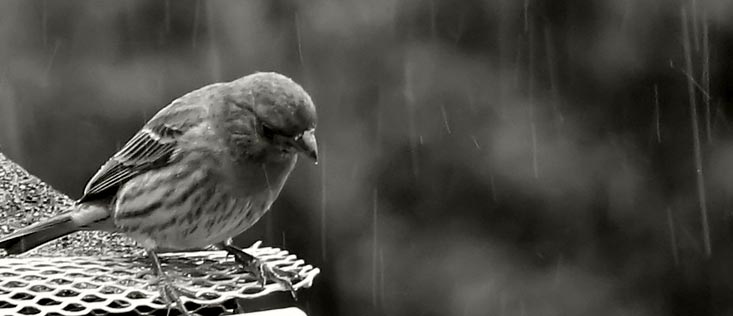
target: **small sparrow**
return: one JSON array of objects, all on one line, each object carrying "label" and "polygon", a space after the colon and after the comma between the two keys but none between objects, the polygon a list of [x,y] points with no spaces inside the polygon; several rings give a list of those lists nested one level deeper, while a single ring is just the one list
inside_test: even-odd
[{"label": "small sparrow", "polygon": [[153,262],[153,271],[164,280],[163,296],[174,299],[185,313],[178,293],[182,289],[175,288],[162,270],[156,249],[193,249],[214,245],[233,254],[238,262],[254,269],[261,281],[271,278],[293,290],[290,281],[277,270],[232,244],[230,239],[247,230],[265,214],[278,196],[288,176],[295,166],[299,153],[317,162],[317,146],[314,134],[317,121],[315,106],[307,92],[299,85],[287,77],[276,73],[255,73],[229,82],[212,84],[184,95],[162,109],[113,156],[99,170],[91,179],[74,207],[63,213],[0,238],[0,248],[11,254],[22,253],[57,238],[81,230],[94,230],[124,233],[143,246]]}]

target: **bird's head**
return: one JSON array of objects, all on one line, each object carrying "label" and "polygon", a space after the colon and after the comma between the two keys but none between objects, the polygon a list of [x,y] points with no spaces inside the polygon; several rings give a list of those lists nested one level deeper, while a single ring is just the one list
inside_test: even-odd
[{"label": "bird's head", "polygon": [[317,162],[318,154],[315,132],[317,122],[316,109],[308,93],[298,84],[286,76],[276,73],[271,72],[267,73],[256,73],[231,82],[239,94],[239,104],[248,112],[252,114],[246,122],[248,126],[247,145],[250,151],[272,152],[279,153],[301,153]]}]

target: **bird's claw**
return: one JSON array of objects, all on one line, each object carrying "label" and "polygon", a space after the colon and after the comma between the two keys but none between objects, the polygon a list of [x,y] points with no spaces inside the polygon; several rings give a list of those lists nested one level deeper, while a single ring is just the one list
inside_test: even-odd
[{"label": "bird's claw", "polygon": [[166,276],[164,277],[157,277],[149,282],[150,284],[158,287],[159,292],[161,298],[167,306],[169,306],[175,303],[179,308],[184,315],[191,316],[190,312],[186,309],[181,299],[181,296],[192,298],[196,298],[196,294],[192,291],[174,285],[172,281]]},{"label": "bird's claw", "polygon": [[181,299],[181,295],[191,298],[195,298],[196,296],[194,292],[175,286],[170,278],[163,270],[160,260],[155,251],[150,251],[148,253],[153,263],[153,267],[152,271],[154,276],[149,282],[152,285],[157,285],[161,298],[165,303],[169,307],[175,302],[181,312],[182,313],[187,316],[191,316],[191,314],[186,308]]},{"label": "bird's claw", "polygon": [[294,299],[297,300],[296,290],[293,286],[292,281],[296,274],[291,272],[286,271],[255,257],[253,257],[245,253],[241,253],[233,252],[236,262],[240,263],[245,269],[253,273],[259,284],[264,288],[268,280],[271,280],[279,284],[289,291]]},{"label": "bird's claw", "polygon": [[[230,254],[234,256],[236,262],[252,273],[260,284],[263,289],[269,279],[281,285],[290,292],[294,300],[297,300],[296,290],[293,285],[291,280],[297,276],[297,273],[281,269],[274,264],[267,263],[267,262],[248,253],[242,249],[233,245],[231,239],[216,245],[217,247],[228,252]],[[259,242],[252,247],[256,248],[259,246]]]},{"label": "bird's claw", "polygon": [[281,269],[274,265],[265,262],[256,258],[251,260],[245,265],[249,270],[253,272],[263,288],[266,284],[267,280],[271,280],[281,285],[290,292],[294,300],[297,300],[296,291],[291,281],[295,275]]}]

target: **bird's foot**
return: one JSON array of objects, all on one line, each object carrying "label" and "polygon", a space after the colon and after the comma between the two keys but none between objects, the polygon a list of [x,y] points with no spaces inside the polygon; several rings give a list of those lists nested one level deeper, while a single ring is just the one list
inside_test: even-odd
[{"label": "bird's foot", "polygon": [[281,285],[291,293],[293,299],[297,300],[297,296],[291,280],[295,277],[295,274],[281,269],[258,258],[253,258],[246,262],[241,260],[237,260],[235,255],[235,259],[247,269],[253,273],[260,283],[263,288],[267,281],[271,280]]},{"label": "bird's foot", "polygon": [[166,276],[164,277],[158,277],[150,281],[150,284],[158,287],[159,292],[161,298],[168,307],[175,303],[182,312],[186,315],[191,315],[185,307],[181,299],[184,296],[190,298],[196,298],[196,293],[181,287],[174,285],[172,280]]},{"label": "bird's foot", "polygon": [[296,291],[292,283],[292,279],[296,277],[297,273],[284,270],[273,264],[268,263],[263,260],[252,255],[240,248],[232,245],[229,243],[221,244],[221,248],[234,256],[236,262],[242,265],[245,269],[253,274],[263,288],[268,280],[272,281],[279,284],[289,291],[294,299],[297,300]]},{"label": "bird's foot", "polygon": [[161,298],[169,308],[175,302],[179,309],[185,316],[191,316],[191,313],[186,308],[180,296],[185,296],[191,298],[196,298],[196,293],[174,285],[172,279],[162,270],[162,266],[158,257],[154,251],[148,251],[149,255],[153,263],[152,269],[155,276],[150,282],[151,285],[157,285]]}]

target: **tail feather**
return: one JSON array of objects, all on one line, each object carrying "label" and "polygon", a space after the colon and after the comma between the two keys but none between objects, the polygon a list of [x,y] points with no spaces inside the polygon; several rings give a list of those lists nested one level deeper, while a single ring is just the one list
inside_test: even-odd
[{"label": "tail feather", "polygon": [[45,221],[44,221],[19,230],[7,236],[0,238],[0,249],[4,249],[9,254],[19,254],[25,252],[52,240],[80,230],[80,227],[74,222],[70,213],[55,216]]}]

